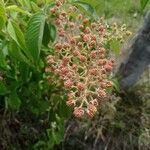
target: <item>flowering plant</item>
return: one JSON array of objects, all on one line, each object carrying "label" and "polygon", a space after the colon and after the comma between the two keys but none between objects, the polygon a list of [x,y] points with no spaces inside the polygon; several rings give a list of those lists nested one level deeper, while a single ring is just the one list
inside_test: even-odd
[{"label": "flowering plant", "polygon": [[[47,66],[45,70],[47,75],[51,72],[58,76],[60,81],[63,81],[64,87],[67,93],[68,97],[66,104],[74,107],[74,116],[80,118],[84,116],[85,114],[91,118],[92,118],[97,111],[97,107],[103,98],[107,96],[107,89],[112,87],[113,84],[109,77],[112,71],[114,64],[114,59],[110,59],[110,50],[107,45],[108,45],[108,41],[112,40],[113,37],[112,34],[118,35],[119,30],[116,30],[117,24],[113,25],[113,32],[110,32],[108,25],[105,23],[104,18],[101,18],[96,21],[92,21],[91,19],[87,17],[74,5],[70,4],[63,0],[59,0],[55,2],[54,7],[50,9],[53,20],[52,20],[56,27],[57,31],[57,35],[56,39],[54,43],[50,45],[50,48],[55,50],[53,54],[49,54],[47,57]],[[128,34],[129,32],[125,29],[120,31]]]}]

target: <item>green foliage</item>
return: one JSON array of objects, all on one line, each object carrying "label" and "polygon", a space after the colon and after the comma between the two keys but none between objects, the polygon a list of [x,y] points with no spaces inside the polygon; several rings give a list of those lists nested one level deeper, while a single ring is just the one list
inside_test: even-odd
[{"label": "green foliage", "polygon": [[143,11],[147,5],[149,1],[150,0],[140,0],[141,8],[142,13]]},{"label": "green foliage", "polygon": [[6,21],[6,15],[5,8],[3,2],[0,2],[0,32],[1,30],[4,26]]},{"label": "green foliage", "polygon": [[[63,139],[64,133],[64,119],[70,116],[70,112],[66,106],[65,101],[66,97],[61,85],[57,80],[49,84],[45,75],[45,59],[47,55],[46,51],[48,51],[48,43],[52,44],[55,40],[56,36],[56,29],[54,25],[47,20],[48,16],[46,9],[52,3],[49,1],[45,2],[24,0],[20,0],[16,3],[10,0],[5,3],[0,2],[0,110],[2,115],[6,118],[10,115],[11,120],[15,120],[16,116],[20,118],[20,114],[28,120],[28,118],[32,119],[36,119],[37,126],[42,126],[40,121],[42,120],[43,124],[47,124],[45,128],[43,128],[43,132],[36,137],[37,141],[35,143],[35,149],[39,146],[40,141],[45,140],[43,147],[48,147],[50,150],[55,144],[59,144]],[[34,147],[33,141],[29,141],[32,150]],[[7,148],[11,146],[12,143],[8,143]],[[30,114],[34,115],[33,117],[29,118]],[[13,148],[18,148],[14,144]]]},{"label": "green foliage", "polygon": [[94,20],[97,20],[98,18],[98,16],[95,10],[89,3],[80,1],[81,0],[74,0],[73,3],[74,4],[79,7],[81,7],[85,12],[86,10],[86,13],[90,15]]},{"label": "green foliage", "polygon": [[39,13],[38,13],[34,15],[33,15],[29,21],[25,37],[26,37],[26,42],[27,50],[30,55],[32,58],[33,62],[37,63],[39,61],[41,46],[43,37],[45,22],[45,16],[43,14]]}]

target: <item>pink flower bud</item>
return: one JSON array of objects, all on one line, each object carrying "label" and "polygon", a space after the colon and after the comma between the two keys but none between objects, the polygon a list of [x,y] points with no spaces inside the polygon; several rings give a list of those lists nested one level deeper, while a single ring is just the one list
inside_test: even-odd
[{"label": "pink flower bud", "polygon": [[79,27],[80,30],[83,30],[84,28],[83,24],[82,26],[81,24]]},{"label": "pink flower bud", "polygon": [[90,57],[93,59],[95,59],[97,56],[97,51],[93,51],[90,53]]},{"label": "pink flower bud", "polygon": [[72,87],[73,83],[70,79],[64,82],[64,87],[68,89],[70,89]]},{"label": "pink flower bud", "polygon": [[93,99],[95,100],[92,100],[88,103],[93,105],[95,106],[98,106],[98,102],[97,99]]},{"label": "pink flower bud", "polygon": [[66,101],[66,105],[70,107],[74,105],[74,100],[70,99],[69,99]]},{"label": "pink flower bud", "polygon": [[105,90],[99,89],[97,92],[98,96],[103,98],[106,97],[106,93]]},{"label": "pink flower bud", "polygon": [[81,42],[80,42],[76,45],[80,48],[84,47],[83,46],[83,43]]},{"label": "pink flower bud", "polygon": [[70,22],[69,24],[70,28],[74,28],[75,27],[75,23],[74,22]]},{"label": "pink flower bud", "polygon": [[67,13],[63,10],[61,13],[62,16],[65,17],[66,17]]},{"label": "pink flower bud", "polygon": [[84,25],[88,23],[89,21],[89,19],[87,18],[83,20],[83,23]]},{"label": "pink flower bud", "polygon": [[97,62],[97,63],[99,66],[104,65],[106,64],[106,60],[104,59],[99,59]]},{"label": "pink flower bud", "polygon": [[65,64],[69,62],[70,61],[70,57],[68,56],[64,56],[63,59],[63,63]]},{"label": "pink flower bud", "polygon": [[92,104],[89,104],[88,107],[88,111],[92,112],[93,113],[97,112],[97,108]]},{"label": "pink flower bud", "polygon": [[85,56],[81,55],[80,54],[79,58],[81,62],[85,62],[87,60]]},{"label": "pink flower bud", "polygon": [[75,107],[74,112],[73,113],[75,117],[80,118],[84,115],[84,111],[83,108],[79,107]]},{"label": "pink flower bud", "polygon": [[106,66],[105,64],[105,68],[107,72],[108,72],[112,71],[113,67],[112,66],[107,64]]},{"label": "pink flower bud", "polygon": [[63,74],[67,74],[69,71],[70,70],[66,67],[63,67],[61,70],[62,75]]},{"label": "pink flower bud", "polygon": [[91,31],[89,27],[86,27],[84,31],[84,33],[89,34]]},{"label": "pink flower bud", "polygon": [[73,50],[73,55],[76,56],[80,56],[80,51],[79,50],[75,50],[74,52]]},{"label": "pink flower bud", "polygon": [[89,72],[91,75],[95,75],[96,76],[98,72],[99,71],[95,68],[93,68],[89,70]]},{"label": "pink flower bud", "polygon": [[65,49],[70,48],[70,47],[69,43],[65,42],[63,45],[64,50]]},{"label": "pink flower bud", "polygon": [[56,43],[58,44],[55,44],[55,49],[57,50],[61,50],[63,47],[64,46],[60,43]]},{"label": "pink flower bud", "polygon": [[92,23],[91,26],[93,28],[94,28],[98,25],[96,23]]},{"label": "pink flower bud", "polygon": [[75,64],[73,64],[72,67],[73,70],[77,70],[77,65]]},{"label": "pink flower bud", "polygon": [[83,83],[79,82],[77,83],[77,87],[79,91],[83,91],[85,89],[85,85]]},{"label": "pink flower bud", "polygon": [[96,35],[91,35],[91,40],[96,41]]},{"label": "pink flower bud", "polygon": [[82,14],[79,14],[78,17],[79,21],[80,20],[83,18]]}]

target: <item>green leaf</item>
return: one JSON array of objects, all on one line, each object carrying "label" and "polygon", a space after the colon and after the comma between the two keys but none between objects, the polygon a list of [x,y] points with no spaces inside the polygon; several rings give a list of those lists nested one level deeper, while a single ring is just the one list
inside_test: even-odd
[{"label": "green leaf", "polygon": [[0,67],[5,68],[7,67],[7,65],[3,51],[3,50],[0,49]]},{"label": "green leaf", "polygon": [[43,100],[43,101],[38,99],[30,102],[29,110],[33,113],[38,115],[43,113],[46,112],[49,107],[49,103],[48,102]]},{"label": "green leaf", "polygon": [[31,54],[33,61],[33,62],[37,63],[39,60],[40,53],[42,42],[43,35],[44,31],[45,20],[45,16],[43,14],[39,13],[31,17],[30,21],[29,21],[27,30],[26,35],[26,44],[28,52]]},{"label": "green leaf", "polygon": [[0,4],[0,32],[4,26],[6,22],[6,14],[4,5],[1,1]]},{"label": "green leaf", "polygon": [[7,101],[8,107],[13,110],[19,110],[21,103],[21,101],[18,96],[16,92],[14,91],[13,90],[9,97]]},{"label": "green leaf", "polygon": [[141,10],[142,12],[145,8],[149,1],[150,0],[140,0],[141,8]]},{"label": "green leaf", "polygon": [[110,41],[109,42],[110,48],[115,54],[116,55],[118,56],[120,53],[120,51],[121,45],[119,40],[114,39]]},{"label": "green leaf", "polygon": [[21,30],[19,26],[16,22],[12,21],[9,20],[8,23],[7,30],[10,36],[18,45],[18,46],[24,50],[25,50],[25,40],[24,35]]},{"label": "green leaf", "polygon": [[45,23],[44,31],[43,40],[43,44],[46,46],[48,46],[48,44],[50,41],[54,42],[56,38],[56,29],[54,25]]},{"label": "green leaf", "polygon": [[55,41],[56,37],[56,27],[54,25],[50,24],[49,26],[50,34],[50,39],[53,43]]},{"label": "green leaf", "polygon": [[30,59],[26,59],[28,58],[23,54],[21,50],[17,45],[15,42],[11,41],[9,45],[9,53],[11,57],[16,59],[17,60],[21,62],[24,62],[30,66],[32,66],[32,65],[29,60]]},{"label": "green leaf", "polygon": [[27,11],[26,11],[15,5],[10,5],[12,6],[7,6],[6,9],[6,11],[13,12],[19,12],[29,16],[31,16],[31,14]]},{"label": "green leaf", "polygon": [[98,18],[98,16],[94,8],[88,3],[79,1],[80,0],[76,0],[72,3],[75,5],[80,7],[86,11],[86,13],[92,17],[93,17],[94,20],[97,20]]},{"label": "green leaf", "polygon": [[4,83],[0,81],[0,95],[4,95],[8,93],[8,91]]}]

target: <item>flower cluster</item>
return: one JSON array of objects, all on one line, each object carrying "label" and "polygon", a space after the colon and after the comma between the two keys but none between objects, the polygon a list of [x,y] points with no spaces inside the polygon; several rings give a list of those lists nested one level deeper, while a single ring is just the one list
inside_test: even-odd
[{"label": "flower cluster", "polygon": [[[107,96],[107,89],[112,87],[113,83],[108,78],[113,69],[114,63],[114,59],[109,59],[109,49],[106,48],[106,44],[108,39],[109,34],[108,32],[103,18],[101,18],[96,22],[91,22],[90,18],[86,18],[80,11],[77,7],[67,3],[63,0],[57,0],[54,7],[50,9],[51,15],[54,16],[54,23],[57,29],[57,35],[55,43],[50,46],[51,48],[55,50],[54,54],[47,55],[47,66],[45,70],[47,73],[51,72],[55,73],[64,84],[64,88],[66,89],[68,96],[66,103],[69,106],[74,106],[74,116],[80,118],[86,115],[92,118],[97,111],[97,106],[99,105],[99,101]],[[64,9],[68,8],[66,12]]]}]

